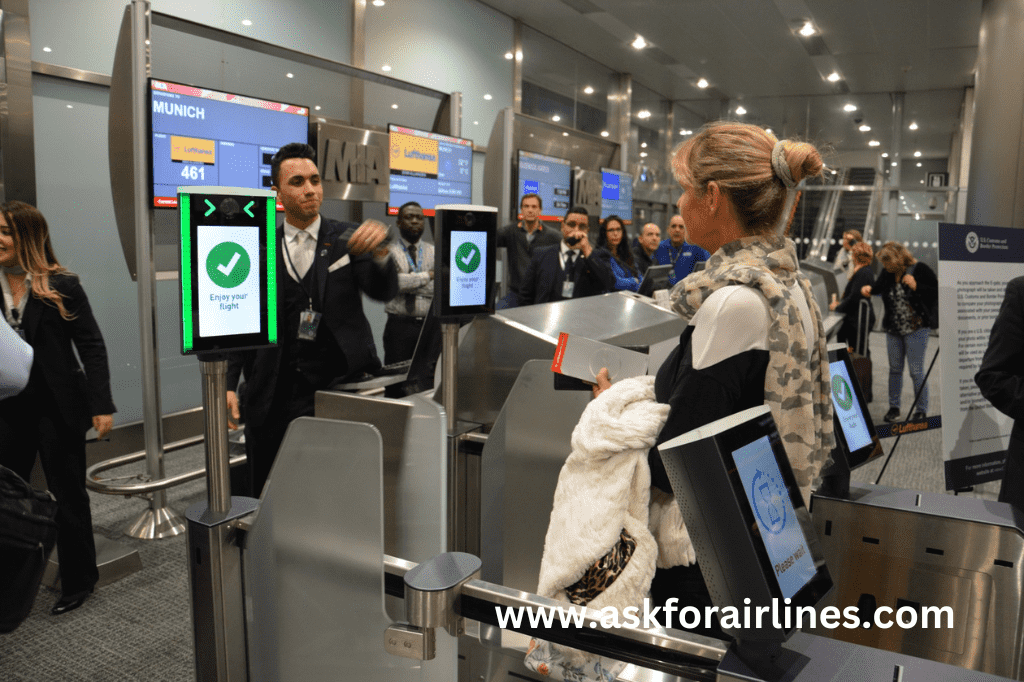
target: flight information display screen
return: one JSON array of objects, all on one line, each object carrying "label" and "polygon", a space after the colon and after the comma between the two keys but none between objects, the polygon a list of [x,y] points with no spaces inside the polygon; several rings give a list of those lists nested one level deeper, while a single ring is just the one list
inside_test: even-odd
[{"label": "flight information display screen", "polygon": [[433,215],[435,206],[446,204],[470,204],[472,197],[472,141],[465,139],[389,124],[390,170],[388,213],[396,216],[400,207],[411,200],[419,203],[426,215]]},{"label": "flight information display screen", "polygon": [[613,215],[617,215],[627,223],[632,223],[632,176],[627,173],[607,168],[602,168],[601,221]]},{"label": "flight information display screen", "polygon": [[572,179],[572,167],[570,161],[563,159],[525,151],[519,151],[517,169],[517,194],[513,199],[513,205],[518,209],[522,197],[526,194],[536,194],[542,199],[542,213],[539,219],[555,221],[562,219],[570,207]]},{"label": "flight information display screen", "polygon": [[166,81],[150,79],[150,115],[153,207],[177,207],[177,188],[183,186],[216,186],[267,189],[271,187],[271,158],[282,145],[292,142],[309,142],[309,115],[307,107],[258,99]]}]

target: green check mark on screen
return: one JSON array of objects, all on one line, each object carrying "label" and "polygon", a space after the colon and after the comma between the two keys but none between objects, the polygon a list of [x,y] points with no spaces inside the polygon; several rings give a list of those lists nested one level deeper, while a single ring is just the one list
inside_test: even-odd
[{"label": "green check mark on screen", "polygon": [[468,274],[474,272],[480,264],[481,260],[481,255],[479,247],[475,244],[471,242],[465,242],[457,248],[455,256],[457,267],[462,271]]},{"label": "green check mark on screen", "polygon": [[206,263],[207,273],[214,284],[223,288],[233,288],[243,283],[248,277],[251,266],[249,257],[245,249],[235,242],[225,241],[212,248],[207,258]]}]

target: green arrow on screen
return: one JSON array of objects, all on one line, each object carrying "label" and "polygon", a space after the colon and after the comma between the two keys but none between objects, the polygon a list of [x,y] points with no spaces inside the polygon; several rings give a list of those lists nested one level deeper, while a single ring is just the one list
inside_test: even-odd
[{"label": "green arrow on screen", "polygon": [[251,201],[244,207],[244,211],[251,217],[255,217],[253,213],[250,211],[251,207],[255,204],[255,200]]},{"label": "green arrow on screen", "polygon": [[205,199],[206,204],[209,206],[209,210],[204,214],[204,217],[208,217],[210,214],[216,210],[216,206],[209,201],[209,199]]}]

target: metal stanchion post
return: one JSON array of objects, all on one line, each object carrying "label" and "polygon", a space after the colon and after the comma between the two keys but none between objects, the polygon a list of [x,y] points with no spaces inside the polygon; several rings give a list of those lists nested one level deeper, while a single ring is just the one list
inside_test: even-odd
[{"label": "metal stanchion post", "polygon": [[450,551],[457,550],[460,523],[459,514],[459,492],[462,488],[458,458],[457,411],[457,399],[456,386],[458,370],[458,333],[460,324],[445,322],[442,326],[442,403],[446,412],[448,439],[447,476],[448,486],[447,493],[448,523],[446,544]]},{"label": "metal stanchion post", "polygon": [[257,500],[245,497],[231,497],[228,457],[226,389],[227,361],[222,354],[201,355],[208,491],[207,502],[197,503],[187,510],[188,530],[188,550],[197,682],[242,682],[248,678],[245,631],[244,592],[241,565],[241,551],[236,541],[234,521],[253,512],[258,504]]}]

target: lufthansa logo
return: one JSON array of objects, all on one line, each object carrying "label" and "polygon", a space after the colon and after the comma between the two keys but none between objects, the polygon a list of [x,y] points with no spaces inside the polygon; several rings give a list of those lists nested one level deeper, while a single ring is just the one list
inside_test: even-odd
[{"label": "lufthansa logo", "polygon": [[787,519],[786,507],[784,503],[786,492],[785,487],[777,477],[758,468],[751,484],[750,497],[753,503],[754,510],[761,526],[764,530],[774,535],[778,535],[784,530]]},{"label": "lufthansa logo", "polygon": [[973,231],[967,233],[965,240],[965,245],[969,253],[974,254],[979,250],[980,242],[977,234]]}]

